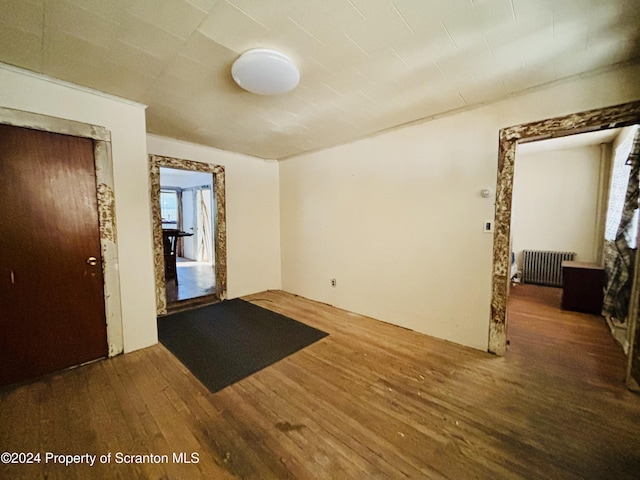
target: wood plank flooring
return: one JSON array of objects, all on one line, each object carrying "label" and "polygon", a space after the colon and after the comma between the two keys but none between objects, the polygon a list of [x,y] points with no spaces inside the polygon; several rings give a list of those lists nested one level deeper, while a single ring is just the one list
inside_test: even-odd
[{"label": "wood plank flooring", "polygon": [[[29,465],[0,464],[0,478],[286,479],[559,479],[638,478],[640,467],[640,398],[624,388],[624,357],[599,317],[560,311],[557,288],[514,286],[509,309],[510,350],[501,358],[446,342],[281,292],[263,292],[247,299],[328,332],[331,336],[216,394],[211,394],[161,345],[46,377],[35,383],[0,390],[0,451],[41,452],[42,462]],[[111,455],[111,462],[68,466],[44,462],[45,453]],[[167,463],[115,463],[118,453],[168,455]],[[172,453],[197,454],[198,463],[175,463]]]}]

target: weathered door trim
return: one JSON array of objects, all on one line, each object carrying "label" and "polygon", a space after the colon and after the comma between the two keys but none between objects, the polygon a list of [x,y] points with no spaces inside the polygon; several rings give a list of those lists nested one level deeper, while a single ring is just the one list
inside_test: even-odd
[{"label": "weathered door trim", "polygon": [[155,266],[156,304],[157,315],[167,314],[162,231],[162,223],[160,207],[160,167],[165,167],[198,172],[212,173],[214,183],[214,198],[217,214],[213,235],[215,244],[215,294],[218,299],[223,300],[227,297],[226,237],[225,188],[225,170],[223,166],[176,158],[149,154],[151,199],[153,223],[154,259]]},{"label": "weathered door trim", "polygon": [[[629,103],[592,110],[501,129],[499,135],[498,169],[496,191],[493,255],[491,314],[489,329],[489,351],[498,355],[504,355],[506,348],[507,300],[509,283],[511,215],[514,166],[517,144],[574,134],[620,127],[640,123],[640,100]],[[629,318],[635,318],[638,312],[630,312]],[[635,275],[636,280],[640,277],[637,269]]]},{"label": "weathered door trim", "polygon": [[123,352],[123,335],[120,284],[116,226],[113,169],[111,150],[111,133],[106,128],[35,113],[0,107],[0,123],[20,127],[92,139],[94,144],[94,157],[96,178],[98,214],[104,284],[103,289],[105,306],[106,326],[109,358]]}]

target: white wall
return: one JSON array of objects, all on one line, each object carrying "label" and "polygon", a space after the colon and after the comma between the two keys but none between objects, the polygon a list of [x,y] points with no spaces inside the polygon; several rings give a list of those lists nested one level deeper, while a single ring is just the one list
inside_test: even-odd
[{"label": "white wall", "polygon": [[111,133],[114,177],[123,324],[124,350],[128,352],[157,343],[157,336],[150,208],[149,199],[148,165],[146,152],[145,113],[143,106],[48,81],[42,77],[0,66],[0,106],[106,127]]},{"label": "white wall", "polygon": [[185,188],[206,185],[213,186],[213,177],[211,173],[183,171],[176,171],[175,169],[165,168],[161,168],[160,178],[161,187],[176,187]]},{"label": "white wall", "polygon": [[270,161],[153,135],[147,135],[147,146],[149,153],[225,166],[226,200],[228,297],[232,298],[269,289],[281,289],[280,222],[279,197],[279,166],[277,162]]},{"label": "white wall", "polygon": [[[640,98],[640,85],[637,80],[640,69],[637,65],[556,85],[480,108],[402,128],[353,143],[283,161],[280,166],[282,259],[282,284],[284,290],[438,337],[483,350],[487,350],[491,291],[492,235],[482,232],[483,221],[494,215],[493,198],[482,199],[479,192],[484,186],[494,188],[496,183],[498,134],[499,128],[620,103]],[[330,278],[337,278],[337,287],[331,287]]]},{"label": "white wall", "polygon": [[600,237],[601,226],[598,222],[598,196],[601,180],[601,149],[599,144],[568,149],[547,151],[516,155],[512,208],[512,249],[516,254],[518,265],[522,265],[522,249],[535,250],[572,251],[577,253],[576,261],[599,262],[599,253],[602,243]]},{"label": "white wall", "polygon": [[[125,352],[141,348],[157,342],[147,152],[225,165],[227,183],[228,294],[231,298],[268,289],[278,288],[479,349],[486,349],[489,318],[492,236],[481,231],[483,221],[493,216],[493,200],[480,198],[480,188],[495,185],[498,129],[505,126],[640,99],[640,68],[636,65],[540,90],[485,107],[403,128],[361,141],[277,163],[146,134],[142,107],[0,67],[0,105],[103,126],[112,132],[117,222],[121,280]],[[337,278],[337,288],[330,287],[330,278]]]}]

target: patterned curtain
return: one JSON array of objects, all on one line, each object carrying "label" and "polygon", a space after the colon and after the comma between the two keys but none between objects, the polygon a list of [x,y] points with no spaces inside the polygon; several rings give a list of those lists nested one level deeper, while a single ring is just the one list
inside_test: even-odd
[{"label": "patterned curtain", "polygon": [[637,234],[634,227],[633,219],[638,206],[640,190],[640,130],[636,130],[631,150],[627,162],[631,167],[624,205],[616,236],[614,242],[607,242],[607,253],[605,257],[605,269],[607,281],[604,294],[602,315],[616,320],[620,323],[624,323],[627,317],[633,278],[633,272],[636,250],[630,247],[630,242]]}]

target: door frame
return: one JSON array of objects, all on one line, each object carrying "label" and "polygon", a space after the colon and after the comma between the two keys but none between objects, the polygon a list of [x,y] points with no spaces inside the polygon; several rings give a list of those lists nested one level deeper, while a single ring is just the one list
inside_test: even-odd
[{"label": "door frame", "polygon": [[160,167],[164,167],[197,172],[211,173],[213,176],[214,200],[217,215],[213,233],[214,242],[215,270],[215,295],[220,301],[227,298],[227,268],[226,221],[225,168],[222,166],[178,158],[149,154],[151,208],[152,207],[154,254],[156,295],[156,310],[158,315],[165,315],[167,311],[165,280],[164,255],[162,232],[162,219],[160,207]]},{"label": "door frame", "polygon": [[112,357],[123,352],[124,348],[118,251],[116,222],[111,139],[111,132],[104,127],[4,107],[0,107],[0,123],[13,126],[85,138],[93,140],[98,213],[99,233],[102,261],[103,289],[108,350],[108,356]]},{"label": "door frame", "polygon": [[[512,193],[516,150],[518,144],[581,133],[627,126],[640,123],[640,101],[627,103],[509,127],[500,129],[499,134],[498,167],[496,189],[493,254],[491,314],[489,324],[489,334],[488,351],[500,355],[504,355],[507,343],[507,301],[509,285]],[[636,327],[637,302],[632,301],[629,314],[629,327],[632,331]],[[637,268],[634,273],[634,285],[640,281],[640,273]],[[629,357],[631,361],[633,345],[630,341]],[[630,331],[630,339],[634,338],[634,332]]]}]

